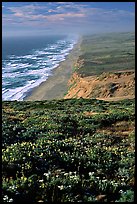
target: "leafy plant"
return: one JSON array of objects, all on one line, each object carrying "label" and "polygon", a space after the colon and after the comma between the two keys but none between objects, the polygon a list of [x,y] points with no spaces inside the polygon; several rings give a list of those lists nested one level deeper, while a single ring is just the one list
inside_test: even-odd
[{"label": "leafy plant", "polygon": [[[3,202],[36,202],[40,201],[47,202],[96,202],[103,198],[103,202],[120,201],[125,200],[129,202],[133,200],[134,184],[135,160],[134,117],[134,100],[127,100],[116,102],[107,102],[94,99],[69,99],[69,100],[30,102],[19,102],[15,101],[9,102],[2,102],[3,108],[2,120],[3,124],[2,137],[2,192]],[[112,130],[118,128],[117,124],[122,122],[123,129],[128,132],[128,136],[123,135],[122,132],[118,133]],[[88,112],[96,112],[96,115],[85,114]]]}]

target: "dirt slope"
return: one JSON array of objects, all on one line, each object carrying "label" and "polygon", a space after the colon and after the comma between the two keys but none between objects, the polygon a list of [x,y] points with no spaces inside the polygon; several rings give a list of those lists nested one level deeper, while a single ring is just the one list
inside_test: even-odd
[{"label": "dirt slope", "polygon": [[79,97],[86,98],[96,98],[106,100],[118,100],[126,98],[134,98],[135,94],[135,75],[134,70],[129,70],[131,71],[123,71],[112,73],[105,72],[98,76],[94,76],[82,77],[80,76],[75,72],[69,81],[69,84],[70,88],[67,94],[64,98],[66,99],[71,98],[81,98]]}]

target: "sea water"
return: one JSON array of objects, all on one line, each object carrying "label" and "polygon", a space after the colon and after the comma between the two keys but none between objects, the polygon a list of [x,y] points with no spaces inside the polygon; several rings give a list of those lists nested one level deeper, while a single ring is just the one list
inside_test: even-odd
[{"label": "sea water", "polygon": [[53,36],[31,37],[6,37],[2,39],[2,101],[8,100],[12,101],[13,100],[19,100],[19,101],[23,100],[27,93],[35,87],[39,85],[48,78],[52,74],[52,70],[58,66],[60,62],[65,60],[66,57],[73,48],[74,44],[78,41],[78,36],[67,36],[61,35],[63,36]]}]

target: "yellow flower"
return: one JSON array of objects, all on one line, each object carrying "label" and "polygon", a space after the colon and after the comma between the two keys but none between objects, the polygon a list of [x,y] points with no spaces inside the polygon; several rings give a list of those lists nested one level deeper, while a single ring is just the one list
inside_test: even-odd
[{"label": "yellow flower", "polygon": [[40,156],[43,156],[43,153],[41,153]]}]

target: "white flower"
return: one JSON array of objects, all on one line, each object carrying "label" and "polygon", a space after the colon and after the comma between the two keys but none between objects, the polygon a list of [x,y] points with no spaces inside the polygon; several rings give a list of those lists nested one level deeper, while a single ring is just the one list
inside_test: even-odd
[{"label": "white flower", "polygon": [[119,190],[119,193],[123,193],[123,190]]},{"label": "white flower", "polygon": [[10,200],[9,198],[9,202],[13,202],[13,201],[12,197]]},{"label": "white flower", "polygon": [[94,173],[95,172],[89,172],[89,176],[92,176]]},{"label": "white flower", "polygon": [[7,194],[6,196],[5,194],[4,198],[8,198]]},{"label": "white flower", "polygon": [[63,190],[64,186],[63,188],[63,185],[57,187],[61,190]]},{"label": "white flower", "polygon": [[3,200],[8,200],[8,196],[6,195],[4,195]]},{"label": "white flower", "polygon": [[47,177],[50,175],[47,173],[42,174]]},{"label": "white flower", "polygon": [[39,180],[39,182],[43,182],[45,180],[41,179],[43,180]]}]

